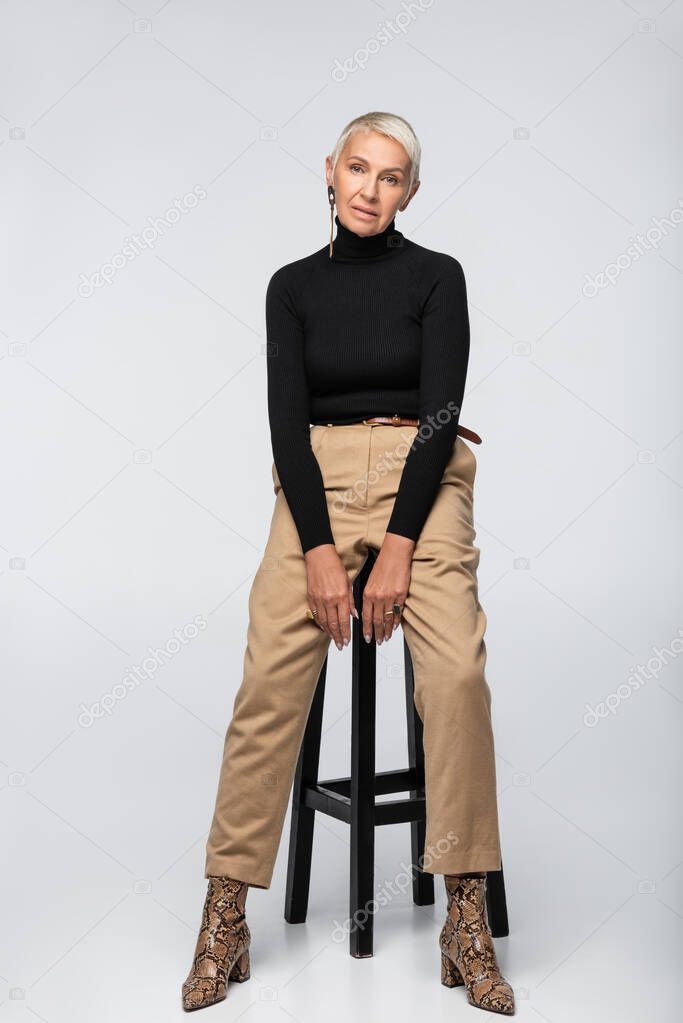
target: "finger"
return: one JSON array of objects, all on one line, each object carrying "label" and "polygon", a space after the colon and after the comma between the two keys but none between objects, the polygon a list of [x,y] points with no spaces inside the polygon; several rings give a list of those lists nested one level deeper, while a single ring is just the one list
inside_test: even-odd
[{"label": "finger", "polygon": [[318,612],[315,619],[321,630],[329,635],[329,630],[327,622],[327,617],[325,605],[322,599],[315,605]]},{"label": "finger", "polygon": [[317,627],[323,631],[324,631],[320,620],[320,614],[318,610],[312,607],[311,610],[317,612],[313,616],[313,620]]},{"label": "finger", "polygon": [[355,602],[353,590],[353,584],[349,584],[348,600],[350,611],[354,618],[358,619],[359,615],[355,605]]},{"label": "finger", "polygon": [[329,631],[338,649],[343,649],[337,604],[335,602],[329,601],[326,605],[327,618]]},{"label": "finger", "polygon": [[394,627],[395,616],[393,610],[393,602],[384,608],[383,615],[384,635],[384,639],[387,640],[391,637]]},{"label": "finger", "polygon": [[373,632],[372,615],[372,602],[369,597],[364,594],[363,596],[362,619],[362,629],[364,638],[367,643],[371,641]]},{"label": "finger", "polygon": [[307,600],[308,610],[311,616],[311,620],[320,627],[320,604],[316,596],[312,593],[310,589],[307,589],[306,598]]},{"label": "finger", "polygon": [[383,618],[384,602],[379,600],[373,603],[373,624],[376,643],[379,645],[383,642],[384,634]]},{"label": "finger", "polygon": [[342,642],[345,647],[351,640],[350,609],[348,598],[344,598],[339,602],[337,606]]}]

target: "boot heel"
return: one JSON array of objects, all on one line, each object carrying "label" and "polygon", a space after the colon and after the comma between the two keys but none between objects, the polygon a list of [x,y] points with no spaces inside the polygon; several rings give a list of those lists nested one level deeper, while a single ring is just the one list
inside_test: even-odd
[{"label": "boot heel", "polygon": [[229,974],[229,980],[240,983],[250,979],[250,958],[249,949],[245,949],[241,956],[235,961]]},{"label": "boot heel", "polygon": [[464,984],[464,981],[459,970],[448,956],[443,952],[441,952],[441,982],[444,986],[453,987]]}]

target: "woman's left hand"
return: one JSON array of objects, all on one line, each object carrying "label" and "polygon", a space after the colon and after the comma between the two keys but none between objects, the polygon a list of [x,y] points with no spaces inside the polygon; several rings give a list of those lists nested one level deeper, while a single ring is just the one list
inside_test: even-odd
[{"label": "woman's left hand", "polygon": [[363,592],[362,627],[365,641],[370,643],[373,633],[377,644],[381,644],[385,639],[389,639],[400,620],[400,616],[392,613],[393,605],[397,604],[402,608],[408,592],[411,573],[412,556],[416,545],[410,538],[387,532]]}]

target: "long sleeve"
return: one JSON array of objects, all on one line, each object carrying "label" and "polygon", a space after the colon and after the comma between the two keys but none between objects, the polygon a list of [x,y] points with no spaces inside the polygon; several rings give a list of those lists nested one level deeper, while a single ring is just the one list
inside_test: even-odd
[{"label": "long sleeve", "polygon": [[[419,414],[420,429],[407,456],[387,531],[417,540],[435,499],[446,466],[453,450],[464,393],[469,356],[470,334],[465,278],[462,266],[455,258],[444,254],[442,264],[425,300],[422,317],[422,339]],[[427,432],[426,425],[434,428]]]},{"label": "long sleeve", "polygon": [[310,442],[310,401],[305,369],[303,324],[297,311],[295,297],[284,266],[272,275],[266,294],[267,376],[268,406],[271,440],[275,466],[304,551],[322,544],[334,544],[321,471]]}]

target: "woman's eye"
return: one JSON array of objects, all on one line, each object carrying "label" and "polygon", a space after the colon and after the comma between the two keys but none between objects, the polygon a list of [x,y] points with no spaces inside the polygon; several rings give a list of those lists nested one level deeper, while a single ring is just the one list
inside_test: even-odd
[{"label": "woman's eye", "polygon": [[[398,184],[399,182],[395,176],[391,175],[387,175],[386,180],[392,184]],[[351,165],[350,169],[352,172],[359,171],[361,172],[365,169],[360,165]]]}]

